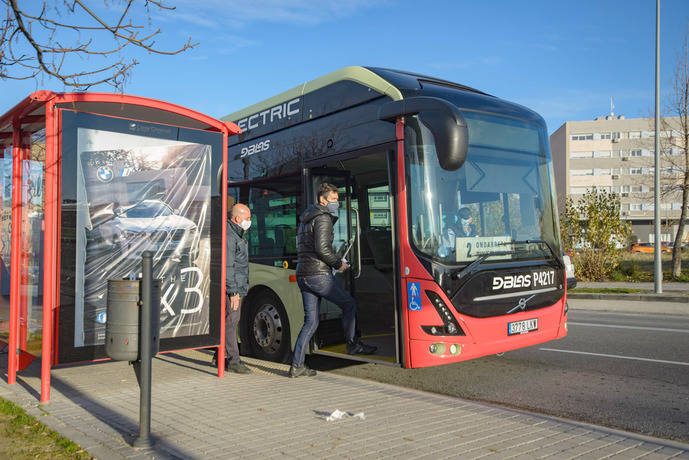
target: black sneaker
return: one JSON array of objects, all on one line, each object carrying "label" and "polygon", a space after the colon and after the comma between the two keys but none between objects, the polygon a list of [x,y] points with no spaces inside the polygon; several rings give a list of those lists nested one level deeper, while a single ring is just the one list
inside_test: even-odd
[{"label": "black sneaker", "polygon": [[377,349],[377,346],[367,345],[362,342],[358,341],[352,344],[348,343],[346,347],[347,354],[355,355],[364,354],[374,354]]},{"label": "black sneaker", "polygon": [[301,367],[296,367],[292,364],[289,371],[289,376],[292,378],[296,378],[301,376],[305,376],[309,377],[316,376],[317,372],[305,365]]},{"label": "black sneaker", "polygon": [[228,371],[228,372],[232,372],[240,374],[247,374],[252,373],[251,369],[248,368],[245,364],[241,362],[236,362],[238,363],[233,363],[228,366],[227,365]]}]

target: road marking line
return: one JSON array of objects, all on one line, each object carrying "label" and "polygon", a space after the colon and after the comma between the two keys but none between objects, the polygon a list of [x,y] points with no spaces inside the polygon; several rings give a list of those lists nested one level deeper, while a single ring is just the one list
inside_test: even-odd
[{"label": "road marking line", "polygon": [[540,350],[545,351],[559,352],[566,353],[605,357],[623,359],[643,361],[659,363],[668,364],[673,364],[678,365],[689,366],[689,362],[682,362],[663,360],[652,359],[636,357],[632,357],[617,355],[606,354],[576,351],[558,349],[546,348],[539,348]]},{"label": "road marking line", "polygon": [[607,325],[592,323],[575,322],[569,321],[567,325],[576,325],[596,327],[620,328],[623,329],[646,330],[652,331],[667,332],[689,333],[689,330],[685,329],[660,328],[650,327],[635,326],[615,325]]}]

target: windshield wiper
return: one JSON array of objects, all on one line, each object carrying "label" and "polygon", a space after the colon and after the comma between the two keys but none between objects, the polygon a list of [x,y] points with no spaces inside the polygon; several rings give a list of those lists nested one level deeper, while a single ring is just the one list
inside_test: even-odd
[{"label": "windshield wiper", "polygon": [[528,244],[541,244],[546,246],[553,257],[563,269],[564,267],[560,259],[547,241],[540,239],[526,240],[520,240],[507,242],[497,243],[500,245],[505,245]]},{"label": "windshield wiper", "polygon": [[456,279],[460,279],[476,272],[481,264],[488,258],[494,256],[513,255],[518,253],[518,251],[492,251],[494,252],[489,252],[482,255],[454,275]]}]

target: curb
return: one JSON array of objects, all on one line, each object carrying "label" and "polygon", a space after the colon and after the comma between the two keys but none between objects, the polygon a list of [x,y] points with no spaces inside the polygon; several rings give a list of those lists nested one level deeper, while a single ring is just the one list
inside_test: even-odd
[{"label": "curb", "polygon": [[689,296],[685,295],[662,295],[640,293],[620,294],[592,293],[573,293],[567,292],[567,299],[584,299],[607,300],[643,301],[644,302],[664,302],[689,303]]}]

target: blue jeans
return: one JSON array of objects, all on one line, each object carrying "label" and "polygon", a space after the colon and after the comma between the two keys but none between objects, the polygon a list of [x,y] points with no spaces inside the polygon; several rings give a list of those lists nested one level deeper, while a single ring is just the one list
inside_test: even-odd
[{"label": "blue jeans", "polygon": [[304,324],[298,336],[293,355],[292,365],[301,368],[304,364],[306,349],[319,324],[319,309],[322,297],[331,301],[343,310],[342,322],[346,343],[353,343],[355,339],[355,324],[356,302],[352,296],[345,290],[340,282],[332,274],[297,276],[297,282],[301,291],[305,313]]}]

